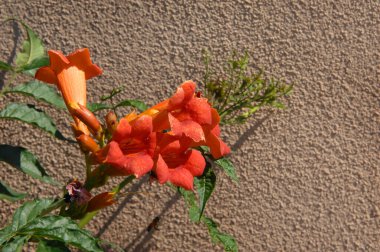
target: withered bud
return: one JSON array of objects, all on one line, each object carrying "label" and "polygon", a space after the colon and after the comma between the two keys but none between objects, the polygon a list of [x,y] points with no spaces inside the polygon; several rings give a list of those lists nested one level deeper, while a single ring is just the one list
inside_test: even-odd
[{"label": "withered bud", "polygon": [[116,115],[113,111],[111,111],[106,115],[105,120],[106,118],[106,123],[108,131],[109,131],[112,135],[115,130],[116,130],[118,123]]},{"label": "withered bud", "polygon": [[73,103],[69,104],[69,109],[72,115],[73,115],[80,119],[90,130],[93,135],[97,138],[99,138],[102,132],[102,128],[100,123],[92,112],[82,105],[77,103]]},{"label": "withered bud", "polygon": [[98,151],[100,148],[98,144],[89,136],[84,134],[82,134],[78,137],[76,137],[77,140],[83,152],[90,152],[94,153]]},{"label": "withered bud", "polygon": [[69,183],[66,187],[67,193],[69,197],[69,201],[71,202],[75,202],[76,204],[81,205],[88,203],[92,196],[83,186],[77,179],[74,179],[73,181]]}]

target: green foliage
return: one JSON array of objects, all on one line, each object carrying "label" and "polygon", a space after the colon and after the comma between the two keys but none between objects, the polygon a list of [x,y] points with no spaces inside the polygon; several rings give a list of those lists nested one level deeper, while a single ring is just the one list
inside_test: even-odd
[{"label": "green foliage", "polygon": [[199,221],[202,216],[205,209],[206,204],[212,193],[215,187],[216,181],[216,176],[212,169],[210,164],[208,164],[203,174],[203,175],[198,178],[194,178],[194,184],[196,187],[198,192],[199,200],[199,213],[200,211],[199,217]]},{"label": "green foliage", "polygon": [[200,210],[197,205],[196,201],[196,197],[193,191],[188,191],[180,187],[178,187],[178,191],[183,197],[188,207],[189,211],[189,216],[190,220],[194,222],[198,222],[200,218]]},{"label": "green foliage", "polygon": [[60,95],[58,94],[54,88],[48,85],[38,81],[34,80],[29,82],[18,85],[13,88],[9,90],[7,90],[3,93],[19,93],[25,95],[30,96],[36,99],[37,100],[45,102],[56,107],[57,108],[61,109],[65,109],[66,107],[64,102]]},{"label": "green foliage", "polygon": [[102,103],[89,103],[87,104],[87,108],[92,112],[96,112],[101,110],[110,109],[115,109],[119,107],[133,107],[139,110],[140,112],[146,110],[148,107],[144,102],[139,100],[128,99],[123,101],[122,101],[113,106]]},{"label": "green foliage", "polygon": [[123,106],[129,107],[133,107],[139,110],[139,111],[143,111],[147,109],[148,109],[148,107],[143,101],[130,99],[129,100],[125,100],[115,105],[115,108]]},{"label": "green foliage", "polygon": [[0,247],[2,252],[21,252],[24,245],[28,240],[31,237],[25,236],[15,236],[6,244],[1,249],[1,245]]},{"label": "green foliage", "polygon": [[[1,181],[0,182],[0,199],[2,199],[7,200],[12,202],[15,201],[25,198],[26,194],[17,192],[12,189],[7,185]],[[0,159],[1,161],[1,156],[2,154],[0,153]],[[0,150],[1,152],[1,144],[0,146]]]},{"label": "green foliage", "polygon": [[212,242],[217,244],[221,244],[224,248],[225,251],[230,251],[234,252],[238,251],[238,246],[236,240],[232,236],[225,233],[219,231],[217,224],[210,218],[203,215],[201,215],[201,211],[196,202],[196,197],[194,192],[185,190],[182,188],[178,187],[178,191],[184,198],[189,210],[189,216],[191,221],[198,223],[200,221],[205,224],[208,229]]},{"label": "green foliage", "polygon": [[5,62],[1,61],[0,62],[0,70],[6,70],[4,71],[12,70],[12,66]]},{"label": "green foliage", "polygon": [[[102,110],[108,109],[112,109],[115,113],[116,115],[116,109],[119,107],[131,107],[135,108],[141,112],[145,110],[149,107],[142,101],[133,99],[128,99],[121,101],[117,103],[114,102],[114,97],[119,94],[126,89],[125,88],[124,86],[120,86],[122,87],[117,87],[111,90],[111,92],[107,95],[102,96],[101,99],[102,103],[97,103],[87,104],[88,109],[93,112],[96,112]],[[103,103],[107,101],[110,101],[111,105],[109,105],[105,103]]]},{"label": "green foliage", "polygon": [[261,108],[265,106],[269,106],[277,108],[285,108],[284,104],[279,99],[289,94],[292,89],[292,85],[288,85],[282,81],[267,77],[261,69],[252,70],[248,69],[249,63],[249,56],[247,52],[241,57],[235,51],[227,63],[227,66],[224,73],[217,76],[211,68],[211,61],[210,56],[206,53],[204,57],[204,61],[206,68],[203,81],[204,87],[204,94],[218,111],[220,115],[222,124],[229,124],[244,123],[256,112]]},{"label": "green foliage", "polygon": [[38,68],[49,65],[49,59],[46,54],[44,46],[42,41],[33,30],[21,21],[16,20],[21,23],[25,29],[27,33],[27,40],[23,41],[22,49],[16,56],[16,72],[22,72],[34,75],[34,74]]},{"label": "green foliage", "polygon": [[234,167],[231,161],[226,157],[222,157],[222,158],[215,160],[214,163],[220,167],[234,182],[238,182],[238,178]]},{"label": "green foliage", "polygon": [[232,236],[225,233],[219,231],[217,225],[212,219],[207,217],[202,217],[202,221],[207,227],[211,238],[213,243],[219,243],[223,246],[225,251],[237,252],[238,251],[238,247],[237,243],[233,237]]},{"label": "green foliage", "polygon": [[125,88],[124,86],[120,86],[120,87],[113,88],[109,94],[107,95],[105,95],[101,97],[101,101],[104,101],[112,99],[114,96],[122,92],[122,90],[123,92]]},{"label": "green foliage", "polygon": [[[75,222],[68,218],[61,216],[43,216],[51,211],[61,206],[64,201],[55,201],[51,199],[43,199],[24,203],[21,207],[17,209],[10,224],[0,231],[0,248],[4,249],[11,246],[14,248],[22,247],[25,241],[31,239],[43,239],[54,240],[77,247],[83,251],[94,252],[98,252],[102,251],[98,244],[98,240],[92,236],[89,232],[81,229]],[[41,246],[48,246],[49,242],[44,242]],[[54,251],[65,251],[63,250],[51,250]]]},{"label": "green foliage", "polygon": [[70,251],[63,242],[54,240],[41,240],[38,244],[38,246],[36,252],[70,252]]},{"label": "green foliage", "polygon": [[58,139],[65,140],[62,134],[58,130],[55,125],[55,124],[52,120],[45,112],[38,110],[31,105],[22,104],[14,103],[10,103],[5,108],[0,111],[0,118],[18,120],[32,125],[42,129],[47,132],[58,138]]},{"label": "green foliage", "polygon": [[35,156],[24,148],[18,146],[4,145],[0,145],[0,161],[3,161],[7,163],[26,174],[30,175],[32,177],[40,180],[47,183],[58,185],[58,183],[48,176],[48,175]]},{"label": "green foliage", "polygon": [[95,112],[106,109],[111,109],[112,107],[106,104],[100,103],[89,103],[88,102],[87,107],[91,112]]}]

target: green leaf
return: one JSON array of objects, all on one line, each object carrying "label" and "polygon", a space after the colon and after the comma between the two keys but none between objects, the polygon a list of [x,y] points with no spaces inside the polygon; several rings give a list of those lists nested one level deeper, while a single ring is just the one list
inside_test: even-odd
[{"label": "green leaf", "polygon": [[24,148],[18,146],[4,145],[0,145],[0,161],[3,161],[34,178],[35,178],[47,183],[58,185],[58,183],[48,176],[48,175],[35,156]]},{"label": "green leaf", "polygon": [[38,245],[36,252],[70,252],[70,251],[65,245],[63,242],[51,240],[41,240]]},{"label": "green leaf", "polygon": [[206,166],[206,168],[202,176],[198,178],[194,178],[194,184],[196,187],[198,192],[199,198],[199,208],[200,210],[199,221],[202,216],[207,202],[211,195],[215,187],[216,180],[216,176],[212,169],[211,170],[210,166]]},{"label": "green leaf", "polygon": [[[27,194],[17,192],[12,189],[7,185],[1,181],[0,182],[0,199],[8,200],[9,201],[13,202],[24,198]],[[0,148],[1,150],[1,145]],[[0,155],[1,156],[1,152]],[[1,157],[0,158],[1,160]]]},{"label": "green leaf", "polygon": [[0,111],[0,118],[18,120],[32,125],[40,128],[51,134],[61,140],[65,140],[62,134],[57,129],[54,123],[50,117],[44,112],[36,109],[31,105],[12,103],[6,106],[5,108]]},{"label": "green leaf", "polygon": [[48,85],[38,81],[34,80],[29,82],[18,85],[11,89],[12,90],[5,91],[5,93],[20,93],[24,95],[30,96],[40,101],[42,101],[50,104],[56,107],[61,109],[65,109],[66,107],[64,102],[60,95],[58,94],[54,88]]},{"label": "green leaf", "polygon": [[[67,217],[59,216],[42,216],[54,209],[58,208],[63,205],[63,200],[55,201],[51,199],[41,199],[39,200],[31,201],[24,203],[21,207],[16,210],[11,224],[0,231],[0,246],[8,246],[9,242],[10,241],[19,234],[23,234],[31,238],[56,240],[76,247],[83,251],[94,252],[100,252],[102,251],[98,245],[98,240],[92,236],[89,232],[81,229],[74,221]],[[45,244],[40,245],[44,246]]]},{"label": "green leaf", "polygon": [[103,250],[99,247],[98,243],[98,239],[94,238],[89,232],[80,228],[74,221],[67,217],[59,216],[45,216],[37,218],[32,222],[24,228],[22,228],[19,232],[32,236],[42,237],[60,241],[65,243],[76,247],[84,251],[93,252],[102,252]]},{"label": "green leaf", "polygon": [[219,167],[223,169],[223,170],[234,182],[238,182],[238,178],[234,167],[232,163],[228,158],[224,157],[214,161],[214,163],[218,165]]},{"label": "green leaf", "polygon": [[16,232],[23,228],[27,226],[34,220],[41,215],[48,209],[53,205],[54,201],[53,199],[39,199],[37,200],[25,202],[22,206],[18,208],[13,216],[13,218],[11,226],[11,231]]},{"label": "green leaf", "polygon": [[27,241],[29,237],[27,236],[14,236],[10,242],[9,242],[3,247],[1,249],[2,252],[21,252],[24,245]]},{"label": "green leaf", "polygon": [[232,236],[225,233],[220,232],[217,225],[212,219],[207,217],[203,217],[202,220],[203,222],[207,227],[211,238],[213,243],[219,243],[223,245],[225,251],[237,252],[238,251],[238,247],[237,243],[233,237]]},{"label": "green leaf", "polygon": [[5,62],[1,61],[0,62],[0,70],[4,70],[7,71],[12,69],[12,66]]},{"label": "green leaf", "polygon": [[180,187],[178,187],[178,191],[184,198],[187,205],[189,209],[189,214],[190,220],[194,222],[198,222],[200,219],[200,210],[197,205],[196,202],[196,198],[194,192],[190,191],[188,191]]},{"label": "green leaf", "polygon": [[43,43],[42,41],[32,29],[22,22],[18,21],[22,24],[26,31],[28,36],[27,39],[23,43],[22,49],[16,56],[16,60],[15,62],[17,67],[17,71],[26,71],[39,68],[40,67],[45,66],[49,64],[48,58],[47,58]]},{"label": "green leaf", "polygon": [[91,112],[95,112],[106,109],[111,109],[112,107],[106,104],[100,103],[87,103],[87,107]]},{"label": "green leaf", "polygon": [[116,105],[115,108],[122,106],[130,106],[136,108],[140,111],[144,111],[148,109],[148,107],[143,101],[137,100],[124,100]]}]

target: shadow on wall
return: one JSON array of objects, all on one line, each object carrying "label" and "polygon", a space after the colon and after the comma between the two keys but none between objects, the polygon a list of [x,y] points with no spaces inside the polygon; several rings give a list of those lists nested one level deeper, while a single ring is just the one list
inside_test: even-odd
[{"label": "shadow on wall", "polygon": [[[11,52],[6,62],[11,65],[14,60],[16,55],[18,41],[21,34],[20,31],[20,29],[16,21],[10,21],[13,22],[13,25],[12,25],[14,33],[13,40],[14,44]],[[1,71],[0,74],[0,90],[2,90],[4,86],[4,81],[6,73],[6,71]],[[3,24],[4,26],[4,23]]]},{"label": "shadow on wall", "polygon": [[[152,239],[155,229],[148,231],[148,226],[140,231],[138,235],[123,249],[126,251],[150,251],[152,245],[148,242]],[[254,124],[245,132],[241,136],[232,146],[232,150],[236,151],[248,140],[250,136],[254,134],[257,129],[274,113],[271,112],[263,118],[258,121]],[[97,237],[100,237],[108,228],[111,224],[121,212],[126,205],[128,203],[132,200],[133,194],[132,194],[127,197],[124,200],[118,207],[117,209],[107,221],[101,228],[97,234]],[[165,215],[170,208],[180,199],[180,195],[177,192],[165,205],[161,212],[157,217],[161,217]],[[148,176],[145,176],[137,183],[133,185],[130,189],[130,191],[134,192],[138,191],[143,184],[148,181]]]}]

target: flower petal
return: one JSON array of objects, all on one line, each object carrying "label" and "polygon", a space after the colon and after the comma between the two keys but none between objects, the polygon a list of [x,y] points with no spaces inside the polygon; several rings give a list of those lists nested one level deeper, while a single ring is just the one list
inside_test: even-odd
[{"label": "flower petal", "polygon": [[70,64],[70,61],[59,51],[49,50],[48,52],[50,60],[50,68],[57,74],[58,74]]},{"label": "flower petal", "polygon": [[178,120],[173,116],[169,113],[169,120],[171,127],[172,130],[175,135],[180,137],[184,135],[190,138],[195,142],[199,142],[206,139],[202,128],[200,124],[191,120],[180,121]]},{"label": "flower petal", "polygon": [[190,171],[193,176],[201,176],[203,173],[206,163],[204,158],[201,153],[197,150],[190,150],[189,156],[187,161],[184,165],[185,168]]},{"label": "flower petal", "polygon": [[187,190],[192,190],[193,188],[193,176],[190,171],[184,168],[185,167],[180,167],[178,168],[169,170],[169,181],[175,185],[178,186],[182,187]]},{"label": "flower petal", "polygon": [[231,150],[230,149],[222,140],[211,132],[210,133],[206,135],[206,145],[210,147],[210,151],[213,157],[217,159],[230,153]]},{"label": "flower petal", "polygon": [[151,134],[152,132],[153,127],[152,124],[152,118],[149,116],[143,116],[134,121],[133,124],[131,136],[135,137],[140,138],[140,139],[145,138]]},{"label": "flower petal", "polygon": [[122,118],[119,123],[114,133],[113,132],[112,140],[115,141],[120,142],[124,139],[127,139],[130,135],[132,131],[132,128],[127,119]]},{"label": "flower petal", "polygon": [[35,78],[41,81],[52,84],[57,84],[58,82],[58,80],[55,73],[54,72],[50,67],[42,67],[36,72],[35,77]]},{"label": "flower petal", "polygon": [[196,84],[192,81],[186,81],[179,87],[178,87],[176,92],[169,100],[168,110],[170,111],[176,109],[180,107],[189,101],[194,95]]},{"label": "flower petal", "polygon": [[158,158],[156,162],[155,172],[157,176],[157,180],[158,180],[160,184],[162,184],[168,181],[169,175],[169,169],[167,165],[161,155],[158,155]]},{"label": "flower petal", "polygon": [[202,125],[204,124],[211,125],[212,121],[212,118],[211,107],[206,98],[192,98],[186,105],[186,109],[190,115],[193,120]]}]

